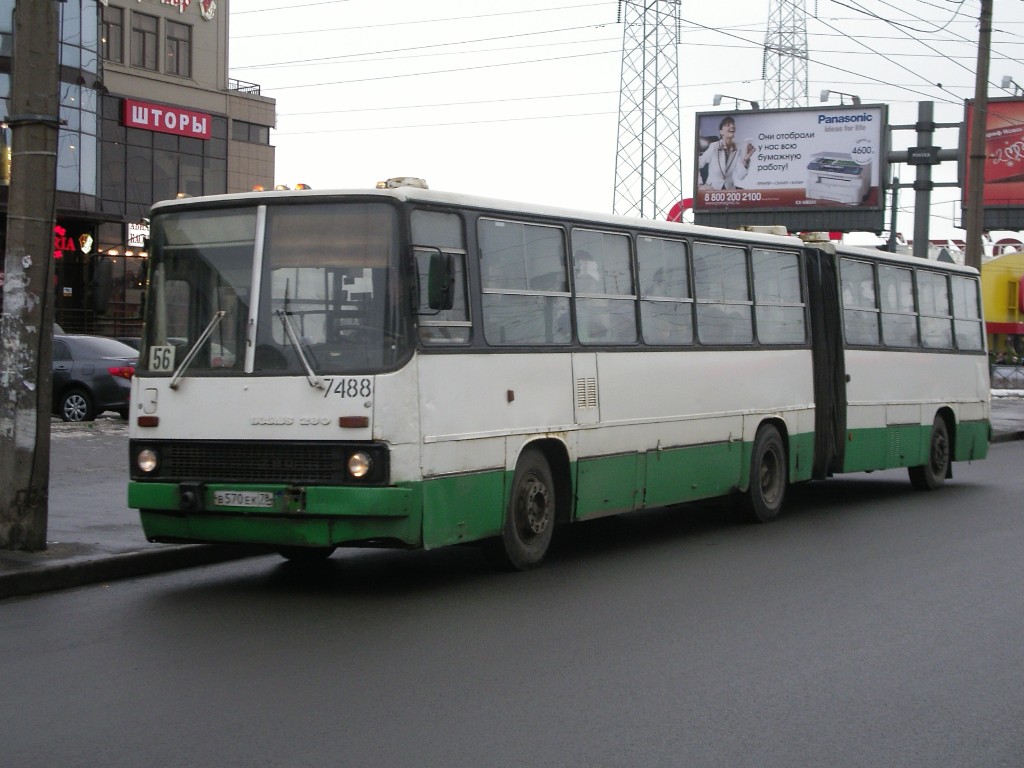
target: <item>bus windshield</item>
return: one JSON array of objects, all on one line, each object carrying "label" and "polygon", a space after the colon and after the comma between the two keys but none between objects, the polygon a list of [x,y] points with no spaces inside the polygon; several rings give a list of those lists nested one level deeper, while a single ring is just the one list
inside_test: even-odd
[{"label": "bus windshield", "polygon": [[173,374],[185,363],[187,375],[292,375],[370,372],[396,367],[409,352],[409,313],[400,288],[398,215],[395,207],[379,203],[323,203],[210,210],[173,210],[154,216],[145,343],[141,357],[143,371]]}]

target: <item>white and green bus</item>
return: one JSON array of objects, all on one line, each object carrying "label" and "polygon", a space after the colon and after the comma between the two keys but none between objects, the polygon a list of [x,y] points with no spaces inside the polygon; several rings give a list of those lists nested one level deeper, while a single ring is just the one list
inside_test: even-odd
[{"label": "white and green bus", "polygon": [[788,485],[845,472],[907,467],[915,488],[934,489],[951,476],[951,462],[985,458],[990,436],[989,383],[976,270],[869,250],[808,246],[797,238],[625,218],[387,185],[379,190],[266,192],[160,202],[152,210],[144,337],[132,393],[129,505],[140,510],[145,535],[154,542],[228,542],[266,545],[295,560],[328,556],[337,546],[435,547],[487,539],[511,566],[524,569],[542,562],[556,527],[598,517],[737,493],[753,521],[769,521],[779,514]]}]

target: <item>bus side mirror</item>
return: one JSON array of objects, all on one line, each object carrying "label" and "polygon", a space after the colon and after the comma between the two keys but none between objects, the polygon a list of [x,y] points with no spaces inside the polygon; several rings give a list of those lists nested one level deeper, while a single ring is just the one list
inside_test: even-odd
[{"label": "bus side mirror", "polygon": [[453,258],[451,254],[438,252],[430,254],[428,277],[428,307],[433,310],[449,310],[453,308],[454,298],[454,283]]}]

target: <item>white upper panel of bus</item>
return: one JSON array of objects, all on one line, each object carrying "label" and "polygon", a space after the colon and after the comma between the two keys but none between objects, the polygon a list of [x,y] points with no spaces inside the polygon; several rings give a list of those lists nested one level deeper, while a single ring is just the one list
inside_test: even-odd
[{"label": "white upper panel of bus", "polygon": [[[400,201],[473,208],[494,214],[540,216],[613,226],[640,228],[677,236],[681,234],[699,237],[728,237],[735,240],[780,247],[798,247],[804,244],[800,238],[790,235],[778,235],[672,222],[653,219],[640,219],[610,214],[511,201],[412,187],[400,187],[389,189],[295,190],[279,190],[239,193],[159,201],[150,208],[153,214],[178,208],[207,207],[235,203],[251,204],[255,201],[264,202],[301,199],[338,199],[351,196],[388,198]],[[913,256],[887,252],[865,247],[825,244],[843,256],[862,257],[915,266],[921,266],[921,259]],[[959,265],[929,261],[929,265],[950,271],[976,275],[978,270]]]}]

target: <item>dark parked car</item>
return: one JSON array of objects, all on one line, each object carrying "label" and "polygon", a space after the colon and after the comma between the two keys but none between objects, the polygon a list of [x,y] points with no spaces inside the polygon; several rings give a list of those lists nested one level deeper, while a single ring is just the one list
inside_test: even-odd
[{"label": "dark parked car", "polygon": [[138,356],[137,350],[112,338],[84,335],[55,335],[53,341],[53,365],[52,369],[53,413],[70,422],[90,421],[103,411],[114,411],[124,419],[128,419],[129,407],[130,381],[134,374]]}]

